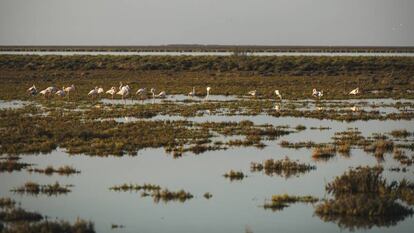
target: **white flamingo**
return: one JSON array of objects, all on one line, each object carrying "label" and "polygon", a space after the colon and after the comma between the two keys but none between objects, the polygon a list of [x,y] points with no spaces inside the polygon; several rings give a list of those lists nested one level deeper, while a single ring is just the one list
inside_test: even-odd
[{"label": "white flamingo", "polygon": [[349,95],[355,95],[359,94],[359,88],[357,88],[355,89],[350,92],[349,91]]},{"label": "white flamingo", "polygon": [[113,99],[113,98],[116,93],[116,87],[112,86],[114,87],[110,87],[112,88],[107,91],[106,90],[106,94],[110,94],[112,99]]},{"label": "white flamingo", "polygon": [[275,90],[274,92],[276,96],[277,96],[281,99],[279,100],[282,100],[282,96],[279,91],[280,90]]},{"label": "white flamingo", "polygon": [[279,104],[275,104],[274,109],[276,111],[280,111],[280,105]]},{"label": "white flamingo", "polygon": [[75,91],[76,89],[74,84],[73,84],[70,86],[65,88],[64,86],[63,91],[67,93],[68,95],[68,99],[70,97],[70,93]]},{"label": "white flamingo", "polygon": [[161,91],[158,95],[155,96],[158,98],[166,98],[166,92],[165,91]]},{"label": "white flamingo", "polygon": [[193,87],[191,92],[188,93],[188,96],[194,97],[195,95],[195,87]]},{"label": "white flamingo", "polygon": [[251,90],[253,91],[250,91],[247,93],[253,97],[256,97],[257,91],[255,90]]},{"label": "white flamingo", "polygon": [[59,90],[57,87],[51,86],[47,88],[44,90],[48,90],[46,91],[50,93],[48,94],[53,94]]},{"label": "white flamingo", "polygon": [[90,97],[95,98],[98,94],[98,87],[95,87],[95,88],[91,90],[88,94],[88,96],[92,96]]},{"label": "white flamingo", "polygon": [[63,86],[62,90],[59,90],[55,92],[57,93],[54,93],[60,97],[62,97],[62,98],[66,96],[66,94],[64,90],[65,89]]},{"label": "white flamingo", "polygon": [[136,95],[142,96],[141,97],[141,99],[144,95],[145,93],[146,95],[146,88],[141,88],[136,91]]},{"label": "white flamingo", "polygon": [[126,86],[122,86],[122,88],[115,94],[120,95],[121,95],[123,101],[124,100],[126,104],[126,100],[124,98],[128,96],[129,94],[130,89],[129,85],[124,85]]},{"label": "white flamingo", "polygon": [[47,88],[43,90],[39,92],[39,93],[45,97],[46,98],[50,97],[51,93],[51,90]]},{"label": "white flamingo", "polygon": [[37,94],[37,90],[34,84],[29,88],[27,89],[27,93],[33,96],[35,96]]},{"label": "white flamingo", "polygon": [[323,95],[323,91],[318,91],[315,89],[313,89],[312,94],[314,97],[318,97],[320,99]]},{"label": "white flamingo", "polygon": [[206,99],[210,96],[209,95],[211,88],[212,87],[208,86],[206,88],[206,95],[205,99]]},{"label": "white flamingo", "polygon": [[99,87],[97,91],[99,95],[103,93],[104,93],[104,89],[101,87]]},{"label": "white flamingo", "polygon": [[350,109],[352,112],[356,112],[360,110],[359,109],[357,106],[354,106],[350,107]]}]

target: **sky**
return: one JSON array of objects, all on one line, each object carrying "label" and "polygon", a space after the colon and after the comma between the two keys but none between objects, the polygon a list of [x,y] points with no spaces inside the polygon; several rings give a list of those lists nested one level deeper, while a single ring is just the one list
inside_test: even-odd
[{"label": "sky", "polygon": [[0,45],[145,45],[192,44],[253,45],[277,45],[372,46],[414,46],[414,0],[0,0]]}]

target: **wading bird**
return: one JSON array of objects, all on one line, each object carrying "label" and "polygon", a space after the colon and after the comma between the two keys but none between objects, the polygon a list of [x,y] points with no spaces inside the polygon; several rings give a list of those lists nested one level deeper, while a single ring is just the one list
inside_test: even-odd
[{"label": "wading bird", "polygon": [[51,94],[53,94],[59,90],[59,89],[53,86],[51,86],[45,89],[46,90]]},{"label": "wading bird", "polygon": [[101,87],[99,87],[97,91],[98,94],[100,94],[104,93],[104,89]]},{"label": "wading bird", "polygon": [[155,96],[158,98],[166,98],[166,92],[165,91],[161,91],[158,95]]},{"label": "wading bird", "polygon": [[69,87],[65,87],[67,88],[63,87],[63,92],[64,90],[67,94],[69,99],[70,95],[70,93],[75,91],[76,89],[74,84],[73,84]]},{"label": "wading bird", "polygon": [[141,88],[136,91],[136,95],[138,95],[142,98],[146,93],[146,88]]},{"label": "wading bird", "polygon": [[323,91],[318,91],[315,89],[313,89],[312,94],[314,97],[318,97],[320,99],[323,95]]},{"label": "wading bird", "polygon": [[62,98],[66,96],[66,94],[64,90],[65,89],[63,86],[62,90],[59,90],[55,92],[57,93],[54,93],[60,97],[62,97]]},{"label": "wading bird", "polygon": [[35,96],[37,94],[37,90],[34,84],[28,89],[27,88],[27,93],[30,95]]},{"label": "wading bird", "polygon": [[253,91],[250,91],[247,93],[253,97],[256,97],[257,91],[255,90],[251,90]]},{"label": "wading bird", "polygon": [[116,87],[112,86],[114,87],[110,87],[112,88],[107,91],[106,90],[106,94],[110,94],[112,99],[113,99],[113,98],[116,93]]},{"label": "wading bird", "polygon": [[276,96],[280,98],[280,100],[282,100],[282,96],[279,91],[280,90],[275,90],[274,92]]},{"label": "wading bird", "polygon": [[359,88],[357,88],[355,89],[350,92],[349,91],[349,95],[355,95],[359,94]]},{"label": "wading bird", "polygon": [[95,88],[91,90],[88,94],[88,96],[92,96],[90,97],[95,98],[98,94],[98,87],[95,87]]},{"label": "wading bird", "polygon": [[39,93],[45,97],[46,98],[50,97],[51,93],[50,89],[47,88],[43,90],[39,92]]},{"label": "wading bird", "polygon": [[206,86],[206,95],[205,99],[207,99],[209,95],[211,89],[212,88],[208,86],[207,88]]},{"label": "wading bird", "polygon": [[126,86],[122,86],[122,88],[115,94],[120,95],[121,95],[122,99],[126,104],[126,100],[124,98],[128,96],[130,91],[130,89],[129,85],[124,85]]},{"label": "wading bird", "polygon": [[192,91],[188,93],[188,96],[194,97],[195,95],[195,87],[193,87]]}]

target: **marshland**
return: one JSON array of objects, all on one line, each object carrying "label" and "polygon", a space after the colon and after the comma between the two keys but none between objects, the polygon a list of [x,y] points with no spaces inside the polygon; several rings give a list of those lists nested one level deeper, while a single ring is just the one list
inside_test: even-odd
[{"label": "marshland", "polygon": [[[414,58],[386,56],[359,57],[279,56],[246,56],[234,54],[229,56],[114,56],[0,55],[0,223],[5,232],[35,232],[49,224],[76,232],[241,232],[250,229],[254,232],[335,232],[339,231],[409,232],[413,229],[414,169]],[[69,94],[44,96],[38,92],[51,86],[61,89],[76,86]],[[120,82],[132,88],[127,96],[105,94],[113,86],[118,87]],[[156,98],[150,91],[152,87],[157,94],[165,90],[166,98]],[[87,95],[96,87],[105,89],[103,94]],[[323,91],[323,97],[312,96],[313,88]],[[146,88],[146,94],[136,94],[139,88]],[[36,86],[36,94],[27,91],[32,85]],[[359,94],[348,94],[359,87]],[[248,93],[256,90],[254,97]],[[281,97],[274,94],[277,89]]]}]

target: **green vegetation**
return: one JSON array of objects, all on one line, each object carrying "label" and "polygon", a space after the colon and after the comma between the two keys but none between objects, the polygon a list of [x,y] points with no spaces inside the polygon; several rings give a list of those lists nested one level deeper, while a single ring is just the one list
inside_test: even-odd
[{"label": "green vegetation", "polygon": [[64,194],[69,192],[72,191],[68,188],[72,186],[73,185],[67,185],[63,186],[57,182],[54,184],[41,185],[34,182],[26,182],[23,186],[10,190],[17,193],[25,194],[24,193],[36,195],[41,194],[45,194],[49,196],[53,195]]},{"label": "green vegetation", "polygon": [[285,159],[280,160],[276,160],[270,159],[266,160],[261,163],[253,162],[251,164],[251,170],[252,172],[264,170],[265,174],[270,175],[276,174],[280,176],[288,178],[292,176],[297,176],[302,173],[308,172],[317,168],[314,166],[307,164],[300,163],[297,161],[293,161],[286,157]]},{"label": "green vegetation", "polygon": [[314,203],[318,201],[319,199],[312,196],[293,196],[286,194],[282,194],[284,195],[273,195],[270,201],[264,202],[266,203],[262,206],[266,209],[277,210],[285,209],[284,208],[289,206],[289,204],[298,203],[296,202],[309,203]]}]

